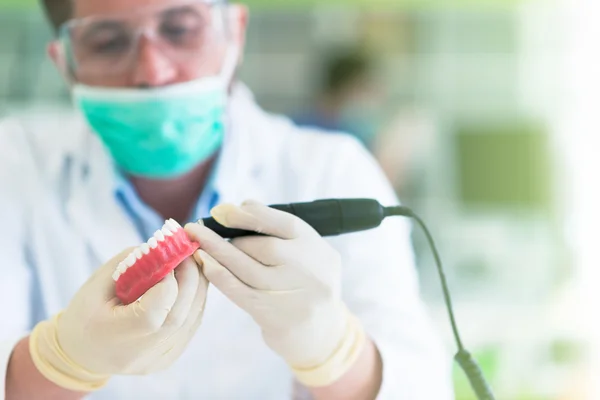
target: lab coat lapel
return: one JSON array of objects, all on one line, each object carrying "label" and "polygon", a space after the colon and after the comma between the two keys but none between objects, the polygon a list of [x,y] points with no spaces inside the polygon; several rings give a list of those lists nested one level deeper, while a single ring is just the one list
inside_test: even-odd
[{"label": "lab coat lapel", "polygon": [[142,241],[133,224],[124,211],[116,201],[113,190],[115,184],[112,166],[108,155],[99,140],[93,134],[88,134],[88,148],[85,152],[88,156],[82,162],[81,169],[73,176],[72,195],[68,202],[67,211],[69,218],[75,229],[88,245],[95,255],[100,263],[106,262],[127,247],[138,245]]},{"label": "lab coat lapel", "polygon": [[[260,159],[253,150],[252,131],[257,123],[260,116],[257,112],[255,103],[248,90],[243,84],[236,84],[229,108],[229,116],[227,133],[225,143],[217,167],[217,173],[215,183],[216,189],[219,194],[219,203],[229,203],[238,204],[243,201],[249,199],[261,200],[265,195],[264,186],[261,182],[263,166]],[[263,125],[263,129],[268,128]]]}]

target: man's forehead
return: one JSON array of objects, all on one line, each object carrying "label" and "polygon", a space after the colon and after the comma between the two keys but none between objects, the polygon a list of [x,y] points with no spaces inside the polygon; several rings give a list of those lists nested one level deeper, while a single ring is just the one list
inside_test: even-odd
[{"label": "man's forehead", "polygon": [[133,12],[142,8],[157,6],[165,6],[181,4],[182,0],[72,0],[73,4],[73,18],[83,18],[96,15],[117,14]]}]

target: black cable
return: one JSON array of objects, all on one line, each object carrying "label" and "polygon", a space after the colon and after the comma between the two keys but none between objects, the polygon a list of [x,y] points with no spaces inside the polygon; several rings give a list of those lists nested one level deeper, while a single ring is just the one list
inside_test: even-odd
[{"label": "black cable", "polygon": [[423,220],[419,217],[411,210],[406,207],[397,206],[395,207],[386,207],[386,216],[406,216],[412,218],[418,223],[425,234],[434,257],[441,283],[445,302],[454,336],[459,351],[464,349],[456,323],[452,305],[451,297],[450,295],[444,270],[443,271],[441,260],[433,239]]},{"label": "black cable", "polygon": [[453,333],[458,349],[455,359],[466,375],[471,385],[479,400],[495,400],[494,396],[479,366],[468,351],[464,347],[456,323],[450,295],[446,278],[440,257],[431,234],[422,219],[409,208],[401,206],[385,207],[385,216],[401,216],[410,217],[418,223],[426,236],[428,242],[434,257],[442,287],[445,303],[448,313]]}]

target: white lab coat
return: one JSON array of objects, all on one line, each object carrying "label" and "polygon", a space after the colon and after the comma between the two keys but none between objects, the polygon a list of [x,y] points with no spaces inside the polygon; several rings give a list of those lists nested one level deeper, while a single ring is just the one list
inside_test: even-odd
[{"label": "white lab coat", "polygon": [[[63,309],[93,270],[126,247],[139,244],[140,239],[134,225],[117,203],[113,194],[114,178],[106,152],[78,116],[71,119],[39,117],[5,121],[0,124],[0,220],[4,223],[0,235],[0,377],[4,376],[14,342],[28,333],[35,322]],[[345,135],[298,129],[286,119],[265,113],[255,103],[249,90],[237,84],[230,107],[230,127],[217,170],[215,184],[222,202],[238,203],[249,198],[270,204],[338,197],[373,197],[388,205],[397,203],[397,199],[376,163],[356,141]],[[398,400],[444,400],[452,398],[450,360],[433,331],[420,298],[407,221],[398,218],[387,221],[376,230],[328,239],[343,256],[343,296],[349,307],[361,320],[380,350],[384,364],[384,378],[380,398]],[[283,361],[267,348],[254,321],[211,286],[202,326],[182,357],[168,371],[145,377],[116,377],[102,390],[91,395],[91,399],[289,399],[293,397],[293,378]],[[4,381],[0,378],[0,399],[4,394]]]}]

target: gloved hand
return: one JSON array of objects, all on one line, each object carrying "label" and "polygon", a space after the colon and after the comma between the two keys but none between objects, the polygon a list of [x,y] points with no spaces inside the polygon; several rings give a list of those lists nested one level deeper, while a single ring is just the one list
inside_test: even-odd
[{"label": "gloved hand", "polygon": [[189,224],[185,228],[191,239],[200,243],[201,249],[193,255],[202,267],[207,279],[236,304],[250,314],[260,326],[266,344],[286,360],[299,381],[308,386],[324,386],[333,383],[351,367],[362,349],[366,338],[361,325],[349,312],[341,300],[341,256],[314,229],[297,217],[265,206],[255,202],[246,202],[240,207],[222,204],[211,211],[216,221],[227,227],[256,231],[271,236],[254,236],[238,238],[228,242],[201,224]]},{"label": "gloved hand", "polygon": [[180,356],[201,323],[207,291],[208,283],[191,257],[187,259],[173,272],[144,294],[140,300],[126,306],[121,305],[115,294],[114,282],[111,276],[120,261],[130,253],[130,248],[114,258],[98,269],[76,294],[67,308],[50,320],[39,323],[34,329],[30,338],[30,351],[36,367],[49,380],[62,387],[75,391],[88,392],[104,387],[111,375],[140,375],[166,369]]}]

